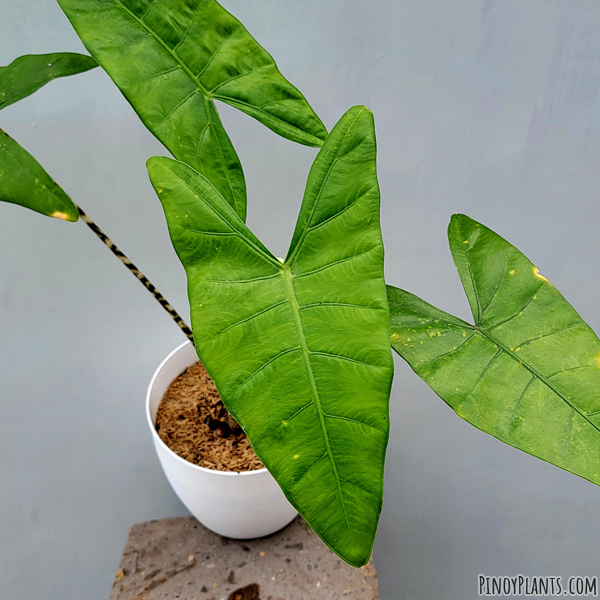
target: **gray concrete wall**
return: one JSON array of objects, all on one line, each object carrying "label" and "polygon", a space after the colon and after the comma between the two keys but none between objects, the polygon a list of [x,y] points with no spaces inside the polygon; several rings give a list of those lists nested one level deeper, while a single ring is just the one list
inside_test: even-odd
[{"label": "gray concrete wall", "polygon": [[[366,103],[376,113],[388,280],[466,319],[469,311],[447,247],[445,228],[452,213],[463,212],[495,229],[525,252],[596,330],[600,330],[600,202],[600,3],[587,1],[371,0],[223,0],[277,59],[281,69],[306,95],[329,128],[351,104]],[[49,220],[15,206],[2,205],[0,211],[0,597],[9,599],[89,600],[107,597],[129,526],[142,520],[186,514],[160,471],[143,416],[143,394],[154,367],[183,337],[164,312],[83,225]],[[477,574],[598,575],[600,488],[498,442],[460,420],[398,359],[392,402],[392,436],[388,455],[386,498],[375,554],[384,600],[462,600],[476,597]],[[0,125],[31,151],[75,199],[98,221],[180,310],[187,315],[184,273],[171,247],[161,209],[146,176],[145,158],[164,153],[102,70],[52,83],[34,96],[1,112]],[[249,225],[277,255],[284,255],[292,232],[308,169],[317,151],[288,143],[240,113],[223,105],[221,113],[244,165],[249,189]],[[22,54],[83,49],[54,0],[1,0],[0,5],[0,65]]]}]

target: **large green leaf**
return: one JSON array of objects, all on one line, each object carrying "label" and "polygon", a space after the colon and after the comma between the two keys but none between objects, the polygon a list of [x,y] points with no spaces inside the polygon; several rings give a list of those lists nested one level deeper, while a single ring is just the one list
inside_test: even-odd
[{"label": "large green leaf", "polygon": [[225,404],[244,429],[256,451],[291,501],[327,545],[353,566],[365,565],[370,555],[382,504],[384,459],[388,436],[388,404],[393,368],[389,336],[389,317],[383,273],[383,249],[379,220],[379,191],[375,167],[376,149],[372,114],[367,108],[354,107],[340,120],[323,146],[311,170],[295,233],[285,262],[278,261],[248,229],[207,179],[184,164],[164,158],[152,158],[148,164],[151,180],[163,204],[173,244],[187,272],[194,335],[198,354],[216,383]]},{"label": "large green leaf", "polygon": [[38,55],[27,55],[19,57],[7,66],[0,67],[0,110],[32,94],[54,79],[84,72],[96,67],[97,63],[92,57],[74,53],[53,53]]},{"label": "large green leaf", "polygon": [[32,156],[6,133],[0,129],[0,200],[21,205],[48,216],[76,222],[79,216],[77,208],[69,197]]},{"label": "large green leaf", "polygon": [[600,485],[600,342],[597,336],[563,297],[519,250],[487,228],[463,215],[454,215],[449,226],[450,247],[475,320],[474,326],[443,312],[405,291],[388,286],[391,317],[392,345],[424,381],[464,419],[478,428],[513,446]]},{"label": "large green leaf", "polygon": [[327,135],[326,129],[299,91],[280,74],[271,56],[256,42],[239,21],[213,0],[172,0],[168,2],[149,0],[58,0],[61,6],[87,48],[119,87],[146,125],[176,158],[205,174],[244,221],[246,212],[246,194],[242,167],[220,120],[214,104],[215,99],[228,103],[251,115],[276,132],[294,141],[313,146],[320,146]]}]

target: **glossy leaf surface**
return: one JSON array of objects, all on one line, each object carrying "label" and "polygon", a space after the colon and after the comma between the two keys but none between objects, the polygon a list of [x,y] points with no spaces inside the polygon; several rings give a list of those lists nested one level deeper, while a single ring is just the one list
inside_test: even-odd
[{"label": "glossy leaf surface", "polygon": [[85,72],[98,66],[94,58],[76,53],[52,53],[48,54],[21,56],[8,65],[0,68],[0,110],[32,94],[54,79]]},{"label": "glossy leaf surface", "polygon": [[391,317],[392,346],[426,383],[464,419],[478,428],[513,446],[600,485],[600,340],[557,290],[519,250],[487,228],[463,215],[454,215],[449,227],[450,247],[473,314],[474,326],[443,312],[407,292],[388,286]]},{"label": "glossy leaf surface", "polygon": [[187,272],[192,321],[198,354],[216,383],[226,406],[245,430],[255,450],[293,504],[327,545],[352,565],[359,566],[369,561],[382,503],[384,458],[388,437],[388,406],[393,367],[389,337],[389,317],[383,273],[383,249],[379,220],[379,191],[375,167],[376,150],[372,112],[363,107],[354,107],[339,121],[320,151],[311,170],[290,251],[284,263],[275,258],[248,229],[207,179],[184,164],[164,158],[149,159],[149,174],[163,204],[173,244]]},{"label": "glossy leaf surface", "polygon": [[61,6],[87,48],[118,86],[146,125],[176,158],[195,168],[210,180],[244,221],[246,212],[246,194],[242,167],[217,113],[213,100],[221,100],[251,115],[276,132],[294,141],[313,146],[320,146],[327,135],[325,128],[300,92],[281,75],[270,55],[256,42],[239,21],[213,0],[174,0],[167,2],[148,0],[58,0]]},{"label": "glossy leaf surface", "polygon": [[79,216],[77,208],[69,197],[34,158],[5,132],[0,129],[0,201],[18,204],[45,215],[70,221],[77,221]]}]

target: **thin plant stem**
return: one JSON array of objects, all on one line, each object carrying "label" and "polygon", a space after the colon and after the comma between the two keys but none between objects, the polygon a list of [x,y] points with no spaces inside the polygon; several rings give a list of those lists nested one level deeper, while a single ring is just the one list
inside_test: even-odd
[{"label": "thin plant stem", "polygon": [[77,206],[78,211],[81,218],[86,224],[98,237],[144,286],[167,312],[185,334],[192,343],[194,342],[192,331],[182,318],[173,307],[149,280],[99,227],[95,222],[91,220],[81,207]]},{"label": "thin plant stem", "polygon": [[[76,205],[80,216],[82,220],[129,270],[146,288],[169,314],[193,344],[194,340],[191,329],[173,307],[148,279],[115,244],[83,210],[82,208]],[[226,421],[230,428],[234,433],[240,430],[240,426],[224,406],[226,414]]]}]

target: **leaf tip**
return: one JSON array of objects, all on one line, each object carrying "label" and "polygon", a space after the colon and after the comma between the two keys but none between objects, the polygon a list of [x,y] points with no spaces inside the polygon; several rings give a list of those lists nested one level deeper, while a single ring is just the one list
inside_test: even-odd
[{"label": "leaf tip", "polygon": [[59,211],[55,211],[50,215],[53,219],[54,218],[71,222],[76,222],[80,216],[76,213],[67,213]]},{"label": "leaf tip", "polygon": [[146,167],[151,180],[154,184],[154,178],[160,171],[164,171],[165,169],[170,170],[169,167],[170,163],[178,162],[166,157],[154,156],[149,158],[146,162]]}]

